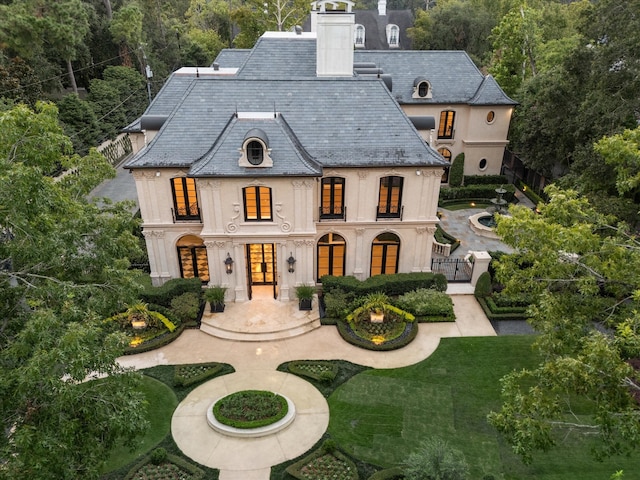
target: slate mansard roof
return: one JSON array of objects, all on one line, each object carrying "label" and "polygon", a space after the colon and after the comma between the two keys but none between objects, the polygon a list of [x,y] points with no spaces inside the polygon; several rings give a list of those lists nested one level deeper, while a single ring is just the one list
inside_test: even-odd
[{"label": "slate mansard roof", "polygon": [[[517,103],[506,95],[491,75],[483,75],[465,51],[397,50],[354,50],[354,64],[370,64],[374,65],[392,78],[392,92],[397,101],[403,104],[458,104],[481,105],[516,105]],[[237,63],[233,64],[227,50],[223,50],[220,55],[221,61],[225,60],[225,66],[238,68],[238,77],[247,78],[308,78],[316,76],[315,64],[316,54],[315,33],[304,33],[300,36],[288,37],[287,46],[283,49],[283,37],[269,33],[259,39],[252,51],[235,56]],[[432,86],[432,98],[412,99],[414,81],[420,77],[426,79]]]},{"label": "slate mansard roof", "polygon": [[[168,167],[189,168],[192,176],[244,176],[321,175],[321,167],[426,166],[447,166],[441,156],[426,144],[380,80],[364,78],[276,80],[202,76],[194,79],[178,100],[179,89],[167,89],[166,93],[174,95],[175,107],[154,139],[127,164],[127,168],[147,168]],[[274,168],[246,168],[238,166],[239,152],[245,134],[252,128],[260,128],[268,134]],[[274,118],[268,122],[264,117],[267,112],[273,112]],[[152,104],[147,113],[155,111]]]}]

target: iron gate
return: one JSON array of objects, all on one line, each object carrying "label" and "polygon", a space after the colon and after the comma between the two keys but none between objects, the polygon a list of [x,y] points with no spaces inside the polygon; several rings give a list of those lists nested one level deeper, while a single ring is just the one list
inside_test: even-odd
[{"label": "iron gate", "polygon": [[463,258],[432,258],[431,267],[432,272],[444,274],[449,282],[468,282],[471,280],[473,269],[473,263],[470,262]]}]

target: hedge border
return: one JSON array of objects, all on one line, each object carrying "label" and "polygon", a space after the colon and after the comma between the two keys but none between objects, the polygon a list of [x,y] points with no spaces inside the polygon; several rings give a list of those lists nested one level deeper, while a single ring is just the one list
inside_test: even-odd
[{"label": "hedge border", "polygon": [[476,297],[477,301],[481,306],[485,314],[489,320],[527,320],[529,316],[525,313],[514,313],[516,312],[508,313],[494,313],[488,305],[485,298],[481,297]]},{"label": "hedge border", "polygon": [[[335,379],[338,373],[338,366],[333,362],[314,360],[300,360],[296,361],[292,361],[288,363],[287,368],[291,373],[318,381],[330,383]],[[311,365],[309,364],[321,365],[329,367],[332,375],[331,378],[324,378],[320,375],[318,375],[298,367],[300,365]]]},{"label": "hedge border", "polygon": [[300,460],[294,463],[286,468],[286,473],[299,480],[305,480],[309,477],[304,476],[300,471],[303,467],[313,460],[324,455],[332,455],[338,459],[348,464],[353,473],[352,480],[358,480],[359,478],[357,467],[353,461],[341,452],[337,450],[329,451],[322,447],[311,453]]},{"label": "hedge border", "polygon": [[[204,478],[205,472],[193,464],[178,456],[168,453],[167,452],[166,459],[167,461],[174,464],[180,468],[186,470],[193,478],[193,480],[199,480]],[[124,480],[132,480],[135,476],[139,469],[151,462],[151,454],[144,456],[141,461],[137,463],[132,467],[124,478]]]},{"label": "hedge border", "polygon": [[350,344],[367,350],[376,351],[388,351],[400,349],[413,341],[417,335],[419,329],[417,322],[405,322],[405,330],[400,336],[390,341],[377,345],[357,335],[352,329],[348,322],[341,320],[337,322],[338,332],[345,341]]},{"label": "hedge border", "polygon": [[[207,362],[209,363],[204,363],[180,365],[176,365],[174,372],[174,386],[183,387],[187,387],[216,376],[222,371],[224,364],[217,362]],[[202,366],[212,367],[198,375],[191,377],[182,377],[179,372],[182,368],[191,367],[197,367]]]},{"label": "hedge border", "polygon": [[[215,402],[212,408],[215,419],[222,424],[231,427],[241,429],[253,429],[271,425],[286,417],[289,410],[289,406],[286,397],[271,391],[261,390],[242,390],[229,394]],[[260,396],[274,395],[280,405],[281,411],[275,416],[253,420],[236,420],[225,416],[220,413],[221,404],[226,398],[243,393],[249,393],[256,394]]]}]

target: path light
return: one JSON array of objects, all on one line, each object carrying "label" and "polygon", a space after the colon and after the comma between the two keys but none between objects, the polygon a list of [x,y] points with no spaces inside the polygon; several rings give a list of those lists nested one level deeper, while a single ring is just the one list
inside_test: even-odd
[{"label": "path light", "polygon": [[294,266],[296,262],[296,259],[292,256],[292,252],[290,252],[290,256],[287,260],[288,265],[288,269],[289,273],[294,273],[295,269]]},{"label": "path light", "polygon": [[227,253],[227,257],[224,262],[227,275],[228,274],[232,274],[233,272],[233,264],[234,262],[229,253]]}]

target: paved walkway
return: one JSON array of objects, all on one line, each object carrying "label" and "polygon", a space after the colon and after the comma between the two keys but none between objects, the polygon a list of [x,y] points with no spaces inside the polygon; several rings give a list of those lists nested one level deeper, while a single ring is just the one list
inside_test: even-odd
[{"label": "paved walkway", "polygon": [[[452,294],[457,322],[419,325],[419,332],[415,340],[402,349],[389,352],[375,352],[358,348],[346,343],[333,326],[324,326],[299,336],[273,341],[255,341],[227,340],[214,337],[199,330],[186,330],[176,341],[158,350],[120,358],[119,362],[124,366],[140,369],[165,364],[181,364],[211,362],[222,362],[231,364],[237,372],[210,381],[193,390],[179,405],[172,418],[172,434],[177,444],[187,456],[201,464],[220,469],[220,480],[265,480],[269,478],[271,466],[301,455],[314,445],[326,430],[329,419],[328,405],[320,393],[307,382],[292,375],[276,371],[276,367],[287,361],[305,359],[341,359],[376,368],[395,368],[414,364],[426,358],[436,350],[441,338],[450,337],[496,335],[494,330],[473,296]],[[233,392],[246,389],[268,389],[283,393],[293,401],[298,413],[293,423],[286,429],[276,434],[256,439],[239,439],[218,434],[207,425],[206,411],[214,400]],[[272,315],[282,316],[281,309],[273,309]],[[263,316],[268,322],[269,310],[263,312]]]}]

